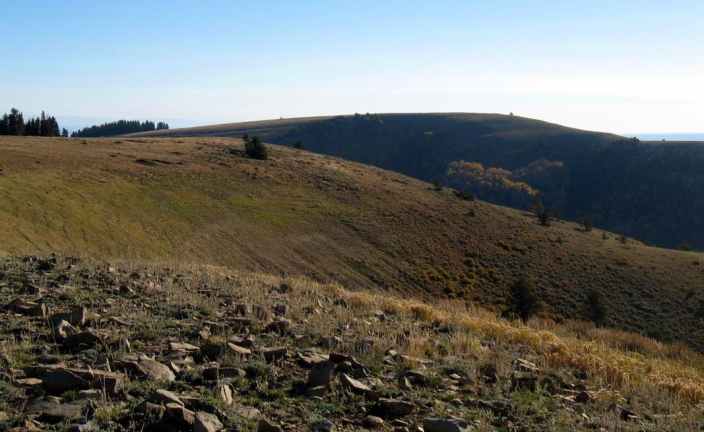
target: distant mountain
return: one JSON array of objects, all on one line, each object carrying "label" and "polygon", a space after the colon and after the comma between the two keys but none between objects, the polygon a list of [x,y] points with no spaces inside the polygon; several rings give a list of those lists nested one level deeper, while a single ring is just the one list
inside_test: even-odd
[{"label": "distant mountain", "polygon": [[[378,166],[429,181],[437,181],[474,193],[477,197],[496,203],[527,209],[539,194],[544,206],[571,220],[587,219],[597,226],[663,246],[704,248],[704,150],[704,146],[693,142],[645,142],[612,134],[579,130],[523,117],[491,114],[446,113],[442,114],[385,114],[318,117],[227,124],[186,129],[176,129],[150,136],[223,136],[260,135],[269,142],[287,145],[302,145],[305,149]],[[465,170],[472,162],[481,165],[481,170]]]},{"label": "distant mountain", "polygon": [[642,140],[651,141],[659,141],[663,140],[668,141],[700,141],[704,142],[704,133],[647,133],[645,134],[636,134],[632,135]]}]

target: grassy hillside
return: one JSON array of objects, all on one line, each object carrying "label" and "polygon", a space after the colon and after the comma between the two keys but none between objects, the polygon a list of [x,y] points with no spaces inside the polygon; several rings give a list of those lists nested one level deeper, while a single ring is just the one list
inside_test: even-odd
[{"label": "grassy hillside", "polygon": [[[99,262],[52,255],[0,258],[0,342],[0,429],[16,431],[36,430],[167,431],[296,431],[325,430],[348,431],[373,430],[389,431],[414,430],[423,425],[425,432],[462,431],[661,431],[684,432],[701,430],[704,393],[704,357],[680,346],[662,344],[635,334],[607,330],[574,321],[562,325],[535,319],[526,324],[498,319],[493,313],[455,301],[422,302],[368,291],[351,291],[337,284],[320,284],[307,279],[237,271],[210,266],[163,266],[135,261]],[[43,282],[46,286],[37,291],[30,288]]]},{"label": "grassy hillside", "polygon": [[704,348],[704,334],[700,324],[704,294],[700,290],[704,264],[699,254],[653,248],[600,231],[583,232],[574,224],[558,222],[549,227],[540,226],[532,215],[476,201],[464,201],[448,190],[437,191],[428,184],[392,172],[273,145],[269,161],[245,159],[240,140],[201,138],[175,139],[126,138],[114,140],[0,138],[0,249],[12,254],[56,251],[92,257],[205,263],[278,274],[306,275],[316,280],[344,282],[350,289],[379,288],[424,298],[458,298],[501,311],[510,297],[510,288],[523,274],[532,277],[546,306],[543,315],[557,319],[589,318],[588,293],[600,291],[606,303],[607,325],[640,332],[666,340],[679,339]]},{"label": "grassy hillside", "polygon": [[[199,135],[240,136],[244,133],[259,134],[271,142],[290,145],[300,142],[310,150],[378,166],[428,181],[436,180],[472,191],[482,199],[501,204],[525,207],[526,198],[502,189],[487,188],[483,178],[447,176],[452,163],[481,163],[486,169],[499,168],[510,171],[507,176],[541,192],[546,205],[569,219],[590,218],[597,226],[662,246],[704,248],[704,220],[699,216],[704,209],[704,179],[701,168],[704,164],[704,146],[699,143],[639,143],[615,135],[574,129],[522,117],[491,114],[384,114],[275,120],[166,131],[159,136]],[[551,170],[533,172],[536,166],[552,166]]]}]

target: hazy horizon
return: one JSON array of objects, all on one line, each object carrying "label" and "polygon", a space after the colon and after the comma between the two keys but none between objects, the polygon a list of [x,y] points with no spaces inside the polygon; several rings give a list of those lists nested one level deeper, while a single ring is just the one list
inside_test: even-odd
[{"label": "hazy horizon", "polygon": [[578,128],[611,132],[636,131],[640,134],[670,134],[704,130],[704,29],[696,22],[704,13],[704,2],[682,1],[666,4],[643,4],[633,1],[556,4],[544,1],[517,2],[503,1],[482,4],[454,1],[433,2],[363,1],[352,5],[341,2],[276,3],[267,7],[244,2],[212,1],[206,5],[194,1],[97,3],[81,0],[68,3],[20,2],[3,5],[4,18],[0,36],[18,43],[6,44],[6,62],[0,72],[0,90],[6,110],[13,106],[31,114],[43,110],[62,118],[177,120],[171,126],[361,112],[508,112]]}]

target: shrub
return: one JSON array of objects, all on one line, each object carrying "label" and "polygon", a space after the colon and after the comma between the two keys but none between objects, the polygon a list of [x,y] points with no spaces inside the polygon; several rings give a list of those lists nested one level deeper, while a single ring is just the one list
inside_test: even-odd
[{"label": "shrub", "polygon": [[593,229],[593,223],[590,217],[583,217],[580,221],[580,223],[582,227],[584,232],[591,232]]},{"label": "shrub", "polygon": [[607,316],[607,312],[604,303],[603,297],[600,291],[593,289],[588,292],[587,298],[587,302],[589,317],[597,326],[603,325],[605,321]]},{"label": "shrub", "polygon": [[455,190],[454,192],[457,197],[463,200],[469,201],[473,201],[475,200],[475,196],[471,191],[463,190]]},{"label": "shrub", "polygon": [[535,288],[533,280],[527,276],[523,276],[515,282],[511,288],[511,294],[510,303],[507,311],[508,315],[518,316],[521,320],[525,322],[533,316],[537,314],[542,308],[542,304],[535,292]]},{"label": "shrub", "polygon": [[255,136],[250,139],[246,134],[243,138],[245,142],[245,151],[247,156],[251,158],[260,160],[264,160],[268,159],[268,152],[266,146],[262,142],[260,138]]}]

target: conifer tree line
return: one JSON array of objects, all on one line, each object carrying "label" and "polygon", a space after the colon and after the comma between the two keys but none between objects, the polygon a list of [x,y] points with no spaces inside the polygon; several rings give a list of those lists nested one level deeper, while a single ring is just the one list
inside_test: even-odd
[{"label": "conifer tree line", "polygon": [[95,125],[72,133],[71,137],[103,137],[119,135],[131,133],[142,132],[157,130],[169,129],[169,125],[165,122],[154,123],[153,121],[147,121],[141,122],[137,120],[120,120],[113,122],[106,123],[99,125]]},{"label": "conifer tree line", "polygon": [[68,131],[64,129],[60,131],[58,123],[55,117],[46,115],[43,110],[41,116],[36,118],[31,118],[25,122],[23,114],[17,108],[12,108],[9,113],[4,114],[0,120],[0,135],[14,135],[37,136],[68,136]]}]

